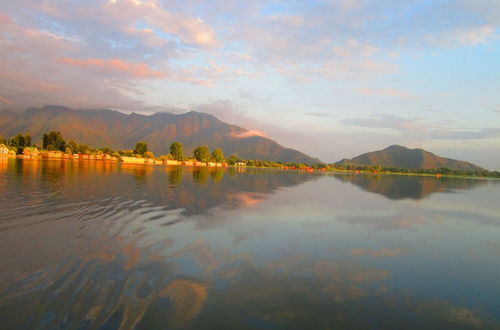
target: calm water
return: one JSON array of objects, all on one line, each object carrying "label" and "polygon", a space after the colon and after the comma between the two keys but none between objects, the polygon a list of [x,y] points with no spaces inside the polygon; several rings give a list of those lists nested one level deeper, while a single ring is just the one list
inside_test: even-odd
[{"label": "calm water", "polygon": [[0,159],[0,329],[154,329],[177,328],[200,329],[293,329],[435,329],[500,328],[500,181],[424,178],[395,176],[330,175],[263,170],[227,170],[129,166],[94,162],[48,161],[42,162]]}]

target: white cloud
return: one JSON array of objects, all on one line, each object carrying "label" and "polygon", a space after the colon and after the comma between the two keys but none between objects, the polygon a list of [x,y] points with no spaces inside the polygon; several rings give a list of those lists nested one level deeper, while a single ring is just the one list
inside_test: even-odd
[{"label": "white cloud", "polygon": [[232,134],[233,137],[238,138],[246,138],[254,136],[265,137],[267,138],[268,136],[265,132],[258,130],[250,130],[248,131],[244,131],[246,132]]},{"label": "white cloud", "polygon": [[466,46],[474,46],[478,44],[485,43],[494,38],[495,38],[495,27],[488,25],[482,25],[484,26],[463,27],[457,28],[453,30],[445,31],[435,34],[428,34],[423,37],[424,42],[434,46],[441,47]]}]

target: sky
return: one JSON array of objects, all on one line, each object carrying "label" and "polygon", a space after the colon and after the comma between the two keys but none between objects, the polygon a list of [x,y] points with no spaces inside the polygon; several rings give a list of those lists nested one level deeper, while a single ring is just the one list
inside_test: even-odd
[{"label": "sky", "polygon": [[28,107],[55,104],[81,109],[104,108],[149,114],[166,111],[180,113],[193,110],[210,113],[227,122],[238,125],[327,162],[333,162],[394,144],[423,148],[443,156],[469,161],[493,170],[500,167],[500,0],[313,0],[309,1],[239,0],[189,1],[134,0],[82,1],[17,0],[0,2],[0,109],[23,110]]}]

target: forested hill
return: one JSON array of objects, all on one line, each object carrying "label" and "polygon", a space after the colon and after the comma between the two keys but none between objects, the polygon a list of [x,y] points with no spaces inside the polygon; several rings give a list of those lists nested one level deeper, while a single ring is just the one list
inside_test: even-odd
[{"label": "forested hill", "polygon": [[412,149],[398,145],[392,145],[385,149],[377,151],[365,153],[351,159],[344,159],[334,164],[343,166],[350,165],[373,166],[377,165],[388,168],[424,169],[443,168],[447,168],[455,170],[468,170],[479,171],[484,169],[478,166],[468,162],[438,156],[422,149]]}]

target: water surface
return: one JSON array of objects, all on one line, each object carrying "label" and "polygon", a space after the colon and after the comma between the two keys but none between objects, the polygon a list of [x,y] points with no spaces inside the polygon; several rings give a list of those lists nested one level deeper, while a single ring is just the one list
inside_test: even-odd
[{"label": "water surface", "polygon": [[192,329],[339,329],[444,329],[500,328],[500,182],[483,180],[395,176],[333,175],[273,170],[243,169],[219,169],[131,165],[97,162],[0,160],[0,320],[4,329],[162,329],[169,328]]}]

